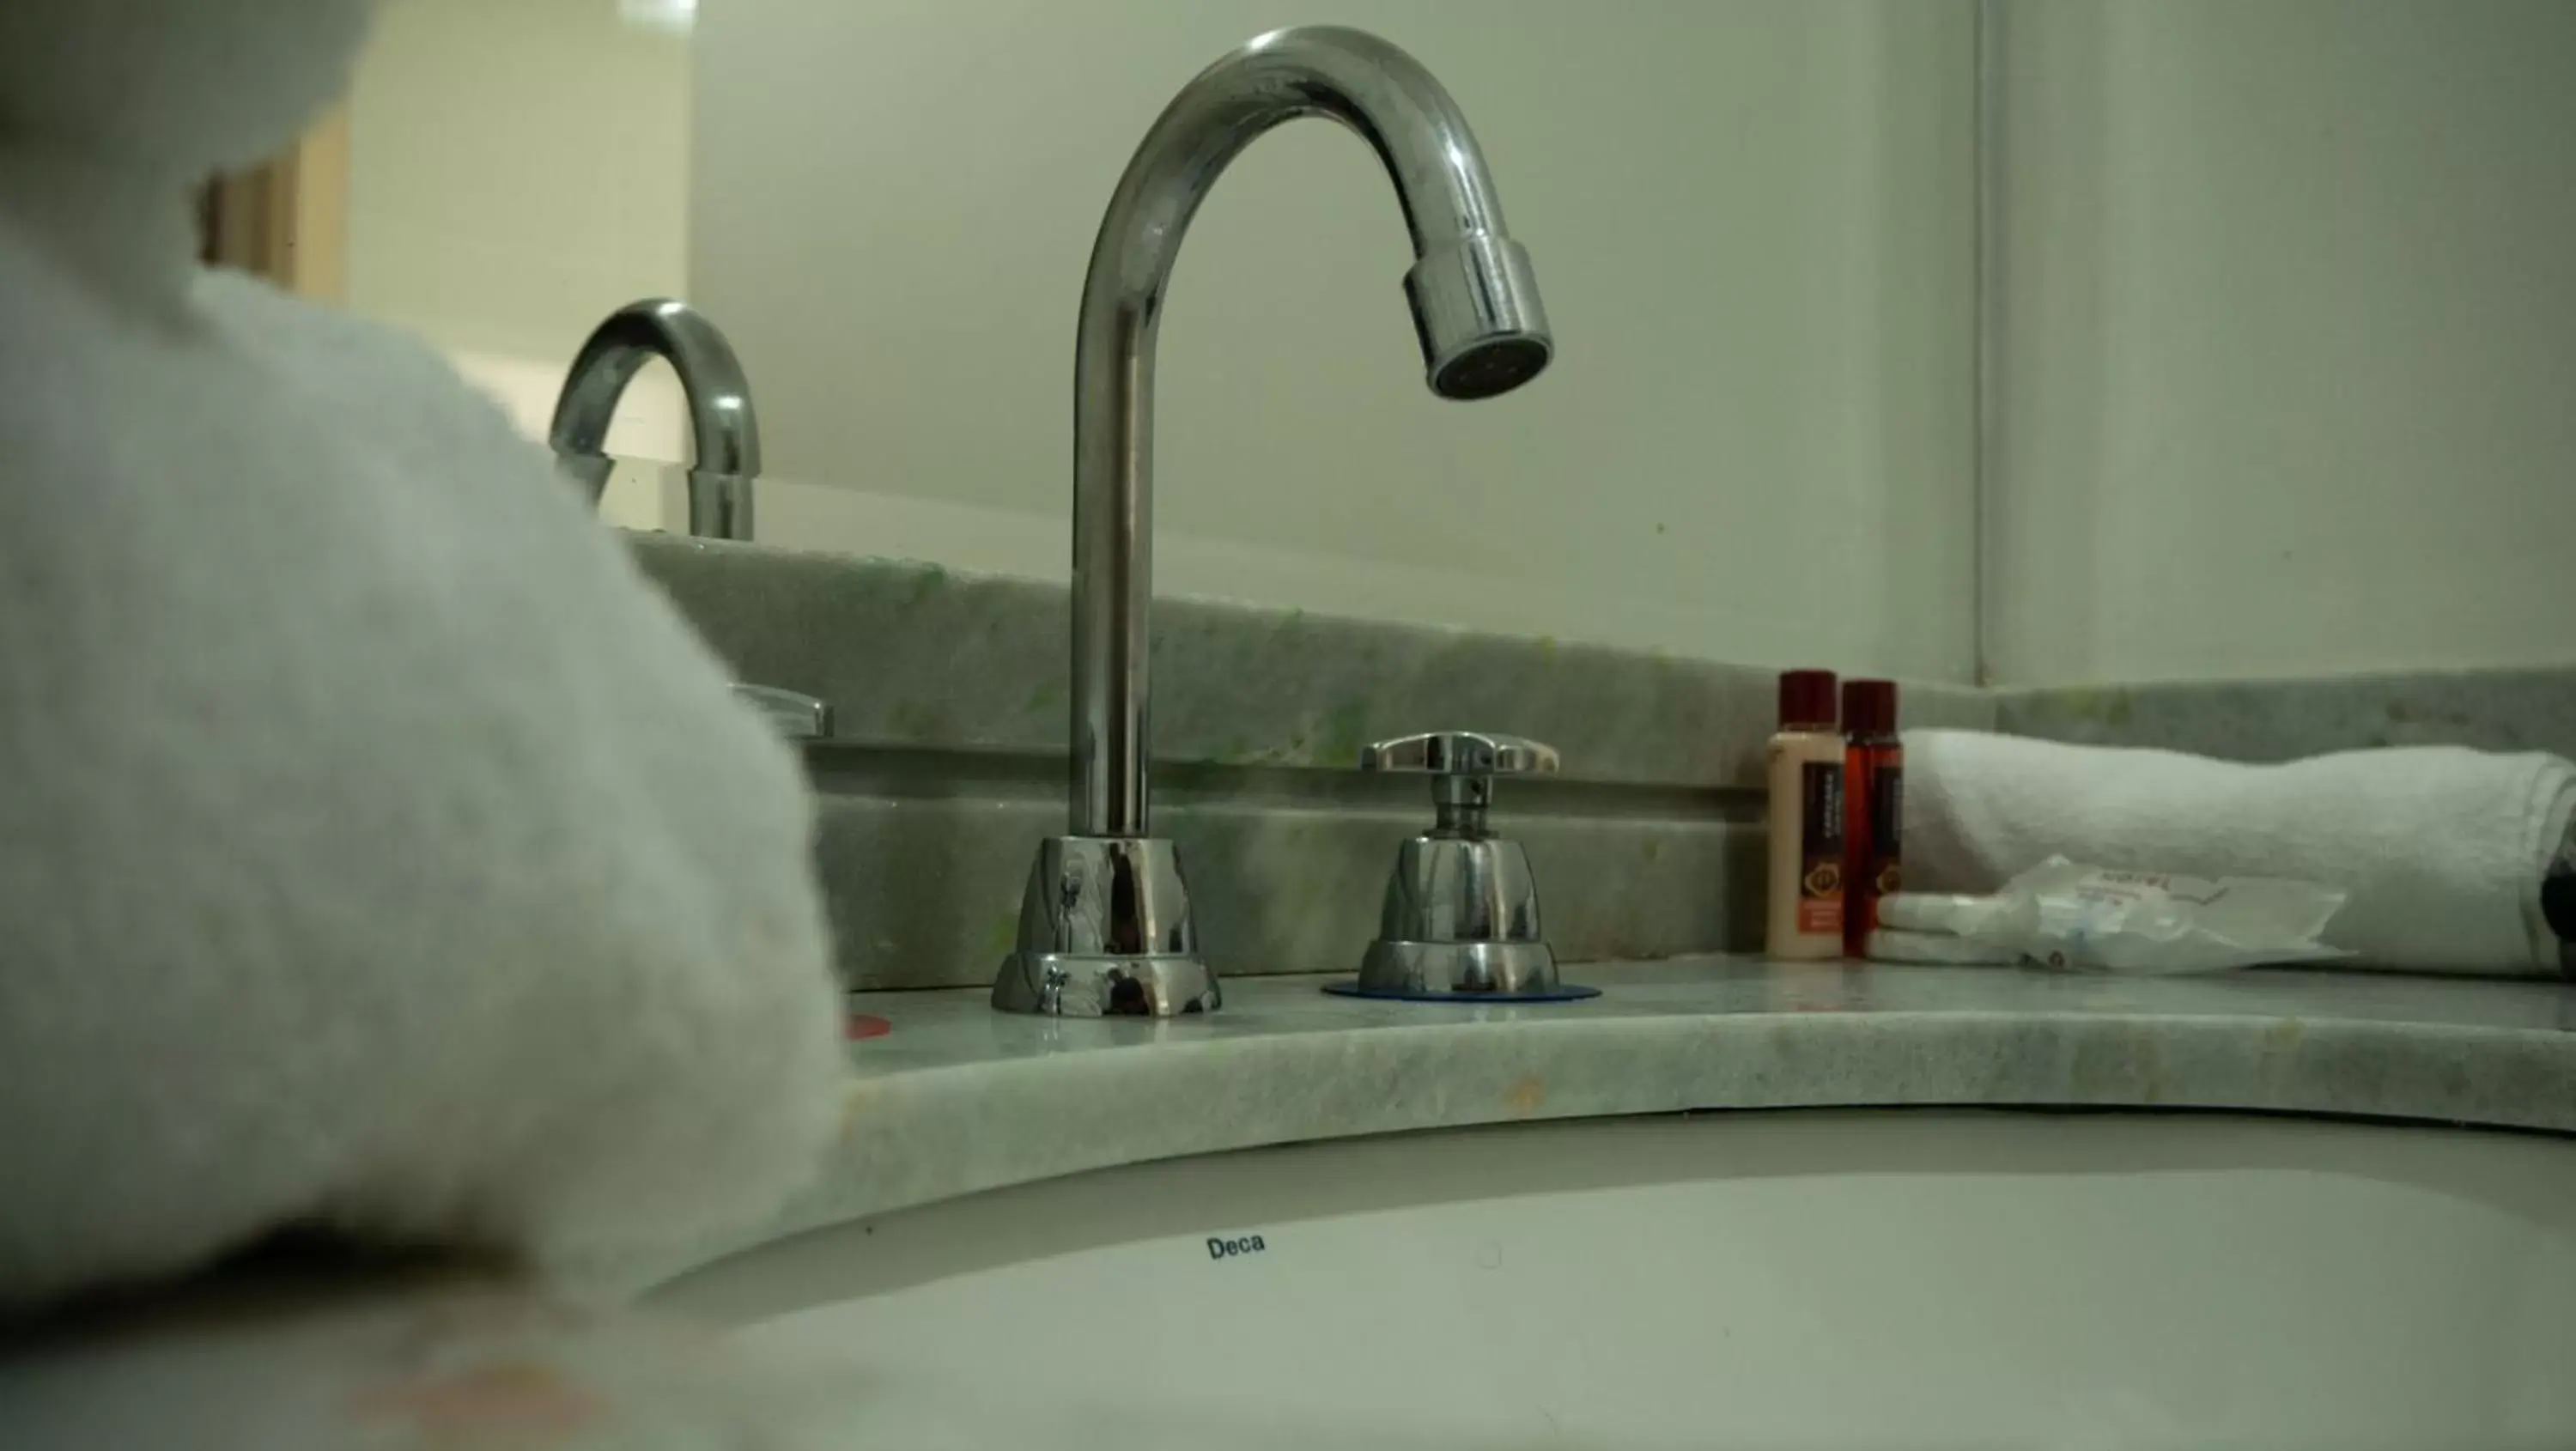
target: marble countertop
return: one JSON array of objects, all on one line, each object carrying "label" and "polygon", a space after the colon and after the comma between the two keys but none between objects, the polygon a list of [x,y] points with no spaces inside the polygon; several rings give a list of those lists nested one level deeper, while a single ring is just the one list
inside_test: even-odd
[{"label": "marble countertop", "polygon": [[891,1025],[882,1035],[854,1040],[840,1136],[817,1180],[764,1229],[612,1276],[637,1286],[785,1234],[984,1190],[1122,1164],[1288,1142],[1515,1121],[1721,1109],[1926,1105],[2232,1109],[2336,1114],[2576,1133],[2576,985],[2278,970],[2163,979],[2060,975],[2031,969],[1776,963],[1743,957],[1570,967],[1567,977],[1606,989],[1591,1002],[1521,1007],[1378,1003],[1326,996],[1314,977],[1229,979],[1222,1014],[1174,1021],[1066,1021],[995,1014],[980,990],[854,994],[850,1009]]},{"label": "marble countertop", "polygon": [[[637,1289],[740,1248],[802,1230],[968,1193],[1111,1165],[1291,1141],[1508,1121],[1709,1109],[1913,1105],[2179,1107],[2320,1112],[2576,1133],[2576,985],[2277,971],[2160,980],[2065,976],[2021,969],[1775,963],[1706,957],[1571,969],[1606,992],[1589,1003],[1528,1007],[1423,1006],[1325,997],[1316,978],[1234,979],[1224,1014],[1181,1022],[1061,1021],[994,1014],[979,990],[861,994],[850,1005],[891,1028],[852,1042],[842,1132],[819,1180],[768,1227],[649,1266],[629,1263],[602,1277]],[[237,1268],[177,1298],[116,1304],[0,1361],[1,1440],[126,1445],[182,1425],[207,1444],[305,1447],[462,1434],[617,1445],[838,1433],[853,1412],[851,1384],[783,1379],[720,1348],[714,1332],[434,1266],[314,1280]]]}]

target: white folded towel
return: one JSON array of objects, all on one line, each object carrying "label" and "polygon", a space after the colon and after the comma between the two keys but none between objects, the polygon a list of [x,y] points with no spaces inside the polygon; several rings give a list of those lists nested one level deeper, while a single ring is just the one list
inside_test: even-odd
[{"label": "white folded towel", "polygon": [[1986,892],[2054,853],[2100,867],[2202,876],[2263,876],[2313,881],[2342,888],[2350,899],[2326,930],[2327,941],[2357,954],[2351,965],[2454,972],[2559,972],[2558,944],[2539,914],[2539,884],[2576,808],[2576,765],[2547,754],[2501,755],[2451,747],[2416,747],[2346,752],[2275,765],[2244,765],[2167,751],[2078,746],[1971,732],[1906,731],[1903,850],[1906,885],[1919,891]]},{"label": "white folded towel", "polygon": [[811,1168],[839,1113],[838,1000],[809,859],[810,808],[794,761],[728,690],[723,670],[529,442],[427,350],[388,331],[195,265],[191,190],[204,175],[272,153],[338,84],[364,27],[359,1],[7,0],[0,15],[0,793],[0,1310],[93,1285],[180,1273],[287,1222],[527,1256],[642,1248],[763,1214]]}]

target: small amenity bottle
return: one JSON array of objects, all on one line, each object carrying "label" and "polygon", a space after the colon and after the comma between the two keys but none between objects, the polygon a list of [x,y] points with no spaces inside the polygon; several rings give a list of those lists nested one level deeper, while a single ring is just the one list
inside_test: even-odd
[{"label": "small amenity bottle", "polygon": [[1868,935],[1877,927],[1880,898],[1901,890],[1902,788],[1903,749],[1897,728],[1897,688],[1886,680],[1852,680],[1843,684],[1841,715],[1848,736],[1845,771],[1843,955],[1854,959],[1864,957]]},{"label": "small amenity bottle", "polygon": [[1765,951],[1779,959],[1828,959],[1844,951],[1844,778],[1847,747],[1836,721],[1834,673],[1818,670],[1792,670],[1779,676],[1778,732],[1768,742],[1768,867]]}]

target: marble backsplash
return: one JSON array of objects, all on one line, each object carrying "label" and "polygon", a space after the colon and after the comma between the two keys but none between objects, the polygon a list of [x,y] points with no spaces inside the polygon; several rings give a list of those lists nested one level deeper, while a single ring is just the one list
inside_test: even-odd
[{"label": "marble backsplash", "polygon": [[[1156,830],[1182,844],[1209,960],[1226,975],[1352,970],[1372,934],[1395,843],[1431,819],[1423,781],[1358,772],[1357,751],[1368,740],[1440,727],[1506,730],[1558,746],[1563,775],[1501,784],[1493,819],[1526,846],[1539,879],[1547,934],[1565,960],[1642,959],[1754,947],[1762,918],[1761,749],[1775,722],[1773,671],[1551,641],[1180,599],[1157,601],[1153,644]],[[866,989],[988,983],[1009,946],[1034,843],[1065,828],[1068,595],[1060,585],[952,572],[934,565],[635,534],[634,553],[745,681],[803,691],[835,707],[835,739],[806,751],[820,797],[818,859],[848,981]],[[1903,720],[2093,743],[2158,746],[2255,761],[2365,746],[2440,742],[2576,755],[2576,668],[2012,691],[1907,684]]]},{"label": "marble backsplash", "polygon": [[[1035,843],[1066,825],[1061,763],[1054,757],[941,758],[931,753],[826,745],[807,755],[820,792],[819,865],[847,977],[868,988],[988,982],[1011,946]],[[1208,960],[1222,975],[1354,970],[1374,928],[1395,843],[1431,820],[1421,779],[1182,765],[1158,770],[1155,829],[1181,845]],[[1542,886],[1547,935],[1569,959],[1666,957],[1699,950],[1694,944],[1738,939],[1760,916],[1762,841],[1758,802],[1748,792],[1647,792],[1513,782],[1499,789],[1495,822],[1525,845]]]},{"label": "marble backsplash", "polygon": [[2495,751],[2544,751],[2576,759],[2576,667],[2437,671],[2273,680],[2193,682],[1998,692],[1997,728],[2011,733],[2080,743],[2151,746],[2256,762],[2276,761],[2332,751],[2423,744],[2454,744]]},{"label": "marble backsplash", "polygon": [[[1557,746],[1568,779],[1688,787],[1758,787],[1776,710],[1775,671],[1578,644],[1186,599],[1161,599],[1153,614],[1153,713],[1156,760],[1349,771],[1366,741],[1441,727],[1505,730]],[[1069,709],[1068,593],[1061,585],[956,572],[925,563],[790,552],[762,546],[634,535],[635,554],[745,681],[803,691],[833,704],[838,737],[871,745],[1018,751],[1062,757]],[[1903,703],[1907,723],[1991,726],[1994,712],[1984,693],[1964,686],[1907,686]]]},{"label": "marble backsplash", "polygon": [[[1188,600],[1159,600],[1154,617],[1155,828],[1182,845],[1207,956],[1222,974],[1353,970],[1372,933],[1396,842],[1430,822],[1429,790],[1421,778],[1369,776],[1355,767],[1365,741],[1433,728],[1482,728],[1532,736],[1562,751],[1563,775],[1501,784],[1493,819],[1526,846],[1541,886],[1546,933],[1564,959],[1649,958],[1754,946],[1761,924],[1761,748],[1775,726],[1774,672],[1574,644]],[[821,800],[818,860],[849,981],[867,989],[988,983],[1008,948],[1035,842],[1065,828],[1068,596],[1060,585],[956,573],[920,563],[794,553],[760,546],[636,535],[635,554],[745,681],[811,693],[835,708],[835,739],[806,752]],[[1909,723],[1991,727],[1995,708],[1982,691],[1909,685],[1903,703]]]}]

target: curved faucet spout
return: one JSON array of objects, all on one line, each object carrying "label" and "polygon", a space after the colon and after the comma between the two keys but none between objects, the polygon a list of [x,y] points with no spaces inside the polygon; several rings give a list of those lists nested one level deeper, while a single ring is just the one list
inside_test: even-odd
[{"label": "curved faucet spout", "polygon": [[761,469],[758,428],[747,380],[727,339],[707,317],[682,300],[648,298],[619,308],[594,329],[579,351],[559,395],[548,435],[562,469],[597,501],[612,468],[603,448],[619,399],[637,371],[652,356],[668,360],[681,381],[696,451],[689,475],[692,535],[746,540],[752,538],[751,482]]},{"label": "curved faucet spout", "polygon": [[1505,232],[1502,211],[1476,141],[1446,90],[1411,56],[1373,35],[1337,27],[1303,27],[1266,34],[1215,63],[1186,85],[1149,130],[1116,188],[1096,240],[1081,306],[1076,368],[1071,833],[1080,837],[1140,838],[1149,835],[1149,617],[1151,594],[1151,442],[1156,332],[1163,297],[1182,234],[1215,179],[1248,142],[1284,120],[1307,115],[1329,116],[1356,131],[1378,154],[1394,184],[1417,258],[1404,283],[1432,392],[1448,399],[1486,399],[1521,385],[1545,368],[1553,348],[1529,259]]}]

